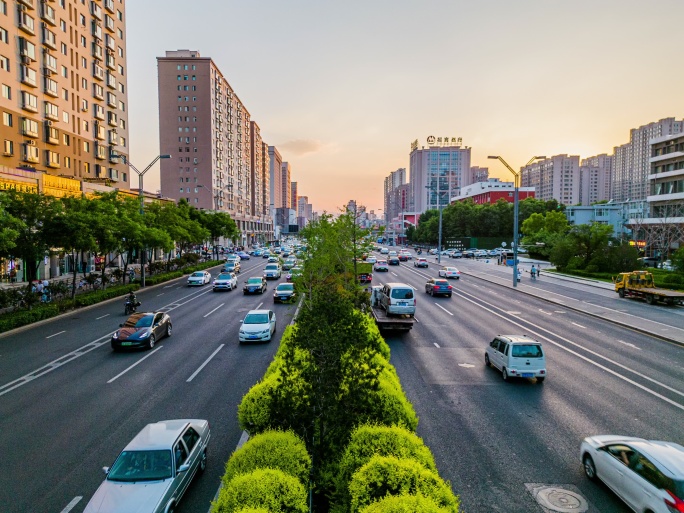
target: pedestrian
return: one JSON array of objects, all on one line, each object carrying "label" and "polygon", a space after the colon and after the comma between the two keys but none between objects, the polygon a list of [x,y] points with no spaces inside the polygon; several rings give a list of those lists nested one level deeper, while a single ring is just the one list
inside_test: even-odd
[{"label": "pedestrian", "polygon": [[522,270],[518,269],[517,274],[517,282],[520,282],[521,280],[521,271]]},{"label": "pedestrian", "polygon": [[46,279],[44,279],[42,283],[43,285],[43,289],[47,289],[49,286],[49,281]]},{"label": "pedestrian", "polygon": [[40,293],[44,292],[43,291],[43,282],[40,280],[39,279],[35,285],[35,292]]},{"label": "pedestrian", "polygon": [[537,271],[534,264],[533,264],[530,271],[531,275],[531,278],[534,279],[536,278],[536,273]]}]

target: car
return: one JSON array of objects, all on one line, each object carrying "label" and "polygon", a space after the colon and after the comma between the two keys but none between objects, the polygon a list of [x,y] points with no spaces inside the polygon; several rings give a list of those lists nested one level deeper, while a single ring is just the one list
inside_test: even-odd
[{"label": "car", "polygon": [[419,257],[413,262],[414,267],[428,268],[429,267],[427,259],[423,257]]},{"label": "car", "polygon": [[437,295],[444,295],[448,297],[452,297],[452,287],[446,279],[434,278],[430,278],[426,283],[425,288],[425,292],[429,294],[433,297]]},{"label": "car", "polygon": [[243,294],[253,294],[257,293],[262,294],[267,290],[267,282],[265,278],[258,276],[248,278],[243,287]]},{"label": "car", "polygon": [[428,253],[432,255],[436,255],[437,253],[437,249],[435,248],[433,248],[429,250]]},{"label": "car", "polygon": [[294,284],[290,283],[280,283],[276,288],[273,295],[274,302],[284,302],[296,299],[296,293],[295,289]]},{"label": "car", "polygon": [[174,510],[197,473],[204,473],[207,465],[207,448],[211,435],[208,421],[201,419],[175,419],[161,421],[146,425],[126,446],[110,467],[103,467],[106,477],[86,506],[83,513],[127,513],[134,512],[166,513]]},{"label": "car", "polygon": [[241,322],[241,326],[239,332],[239,343],[243,342],[270,341],[276,329],[276,317],[274,312],[270,310],[250,310]]},{"label": "car", "polygon": [[388,259],[388,264],[391,265],[400,265],[400,261],[398,257],[399,256],[390,256]]},{"label": "car", "polygon": [[405,255],[408,260],[412,260],[413,258],[413,256],[411,252],[407,250],[402,250],[401,252],[400,250],[399,256],[403,255],[401,254]]},{"label": "car", "polygon": [[460,279],[460,272],[457,268],[453,267],[444,267],[438,271],[438,275],[441,277],[447,278],[451,278]]},{"label": "car", "polygon": [[478,252],[478,249],[476,248],[469,248],[469,249],[462,251],[463,257],[466,258],[474,258],[474,255],[477,250]]},{"label": "car", "polygon": [[398,256],[399,261],[408,261],[409,257],[409,255],[403,252],[400,252]]},{"label": "car", "polygon": [[279,257],[275,256],[269,256],[267,262],[268,263],[279,263],[280,261]]},{"label": "car", "polygon": [[489,250],[487,253],[488,256],[496,257],[497,256],[501,253],[495,249],[491,249],[493,250]]},{"label": "car", "polygon": [[187,286],[202,286],[211,282],[211,274],[207,271],[198,271],[191,274],[190,275],[187,280]]},{"label": "car", "polygon": [[369,255],[366,259],[366,263],[369,263],[374,264],[377,262],[377,258],[375,256],[371,255]]},{"label": "car", "polygon": [[162,312],[140,312],[130,315],[126,321],[118,326],[121,328],[114,332],[111,339],[111,344],[112,350],[116,351],[126,348],[141,348],[152,349],[155,345],[156,341],[164,337],[170,337],[172,333],[172,324],[169,314]]},{"label": "car", "polygon": [[303,270],[304,269],[298,266],[295,266],[287,272],[286,276],[286,280],[289,282],[298,277],[302,275]]},{"label": "car", "polygon": [[283,266],[282,265],[283,270],[289,270],[294,267],[296,266],[297,262],[296,258],[288,258],[284,261]]},{"label": "car", "polygon": [[239,261],[228,261],[223,265],[222,272],[233,273],[239,273],[241,269],[241,266]]},{"label": "car", "polygon": [[374,271],[380,271],[378,272],[385,271],[389,271],[388,266],[388,262],[385,260],[379,260],[375,263],[374,267]]},{"label": "car", "polygon": [[676,443],[664,441],[652,441],[640,438],[616,435],[598,435],[584,438],[580,447],[580,459],[586,476],[591,480],[599,479],[635,512],[672,513],[684,511],[684,447]]},{"label": "car", "polygon": [[221,272],[213,281],[213,286],[212,284],[213,291],[226,290],[232,291],[233,289],[237,287],[237,278],[234,273],[226,272]]},{"label": "car", "polygon": [[384,255],[390,254],[389,253],[389,249],[384,247],[380,249],[380,253]]},{"label": "car", "polygon": [[488,256],[488,252],[485,250],[478,250],[474,252],[474,257],[478,258],[482,257],[486,257]]},{"label": "car", "polygon": [[225,257],[226,262],[231,262],[229,261],[238,262],[240,261],[240,257],[238,255],[234,254],[230,254]]},{"label": "car", "polygon": [[247,253],[243,251],[239,251],[235,253],[237,254],[236,255],[240,257],[241,260],[250,260],[250,255]]},{"label": "car", "polygon": [[371,283],[373,278],[372,273],[362,272],[364,273],[360,273],[356,276],[360,284],[366,284]]},{"label": "car", "polygon": [[487,347],[485,353],[485,365],[494,367],[501,371],[504,382],[514,377],[531,378],[536,378],[537,383],[543,383],[547,375],[545,355],[541,343],[525,335],[498,335]]},{"label": "car", "polygon": [[266,251],[265,250],[262,254],[262,258],[270,259],[272,255],[271,254],[270,252]]},{"label": "car", "polygon": [[268,263],[265,267],[263,273],[264,278],[269,279],[280,279],[282,272],[280,265],[276,263]]}]

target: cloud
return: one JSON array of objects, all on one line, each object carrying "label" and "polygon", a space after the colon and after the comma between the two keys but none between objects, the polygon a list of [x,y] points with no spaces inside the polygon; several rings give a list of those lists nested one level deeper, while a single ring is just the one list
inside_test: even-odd
[{"label": "cloud", "polygon": [[324,144],[317,140],[301,139],[295,139],[297,140],[292,140],[276,145],[281,154],[287,153],[291,153],[297,156],[302,156],[311,153],[317,152],[323,149]]}]

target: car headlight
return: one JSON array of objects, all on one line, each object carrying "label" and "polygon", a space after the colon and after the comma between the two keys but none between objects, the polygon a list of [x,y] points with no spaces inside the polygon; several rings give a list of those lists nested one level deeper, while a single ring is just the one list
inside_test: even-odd
[{"label": "car headlight", "polygon": [[140,338],[148,338],[151,334],[151,330],[145,330],[140,336]]},{"label": "car headlight", "polygon": [[270,333],[270,328],[266,329],[261,332],[262,335],[266,335]]},{"label": "car headlight", "polygon": [[242,330],[239,330],[239,334],[243,335],[245,334],[244,330],[240,329]]},{"label": "car headlight", "polygon": [[119,335],[119,332],[117,331],[112,335],[112,339],[118,339]]}]

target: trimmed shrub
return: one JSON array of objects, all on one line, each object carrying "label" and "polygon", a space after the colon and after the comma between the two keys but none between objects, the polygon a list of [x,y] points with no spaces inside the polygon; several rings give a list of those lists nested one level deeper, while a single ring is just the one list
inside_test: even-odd
[{"label": "trimmed shrub", "polygon": [[369,314],[365,319],[364,325],[365,324],[368,335],[367,339],[368,341],[368,346],[379,353],[385,360],[390,361],[390,349],[386,342],[382,336],[378,327],[374,320],[373,320]]},{"label": "trimmed shrub", "polygon": [[183,269],[183,274],[187,275],[195,272],[205,270],[205,269],[221,265],[223,264],[223,261],[215,260],[204,262]]},{"label": "trimmed shrub", "polygon": [[45,319],[57,316],[60,312],[59,306],[56,304],[49,304],[47,305],[42,305],[31,310],[27,310],[7,313],[0,317],[0,332],[4,332]]},{"label": "trimmed shrub", "polygon": [[274,512],[291,513],[308,513],[306,489],[296,477],[288,475],[279,470],[271,469],[260,469],[247,474],[238,475],[222,488],[218,498],[212,505],[212,513],[234,513],[247,508],[265,508]]},{"label": "trimmed shrub", "polygon": [[416,460],[391,457],[374,456],[354,474],[348,488],[351,496],[351,506],[350,511],[354,513],[388,495],[421,494],[432,499],[439,506],[453,513],[458,513],[459,500],[453,493],[449,485],[445,482],[434,472],[427,469]]},{"label": "trimmed shrub", "polygon": [[311,465],[311,460],[303,441],[291,431],[268,431],[257,435],[251,439],[241,448],[233,453],[226,465],[226,470],[222,480],[226,486],[236,475],[249,473],[259,468],[278,469],[289,475],[296,477],[303,484],[308,484]]},{"label": "trimmed shrub", "polygon": [[666,275],[662,280],[664,284],[671,285],[680,285],[684,284],[684,277],[676,274]]},{"label": "trimmed shrub", "polygon": [[236,511],[236,513],[270,513],[269,509],[259,507],[251,508],[253,507],[248,507]]},{"label": "trimmed shrub", "polygon": [[175,271],[167,273],[154,275],[152,276],[146,276],[146,286],[156,285],[157,284],[179,278],[183,276],[183,271]]},{"label": "trimmed shrub", "polygon": [[84,294],[78,295],[72,300],[67,301],[74,307],[80,307],[92,305],[106,300],[125,295],[132,290],[137,290],[140,288],[138,284],[131,284],[127,285],[123,285],[113,286],[103,290],[99,290]]},{"label": "trimmed shrub", "polygon": [[263,380],[252,386],[242,399],[238,407],[238,418],[240,427],[252,435],[265,431],[272,427],[271,422],[271,407],[273,391],[278,385],[278,381],[279,373],[272,373],[268,378]]},{"label": "trimmed shrub", "polygon": [[354,473],[375,456],[391,456],[404,459],[409,458],[419,462],[425,469],[438,472],[432,455],[428,447],[424,445],[422,439],[407,429],[397,426],[375,425],[368,424],[357,427],[353,433],[340,461],[336,479],[336,486],[335,503],[340,504],[348,504],[350,500],[348,487]]},{"label": "trimmed shrub", "polygon": [[448,513],[450,509],[440,507],[433,499],[420,495],[409,495],[404,494],[400,495],[390,495],[361,509],[359,513]]}]

